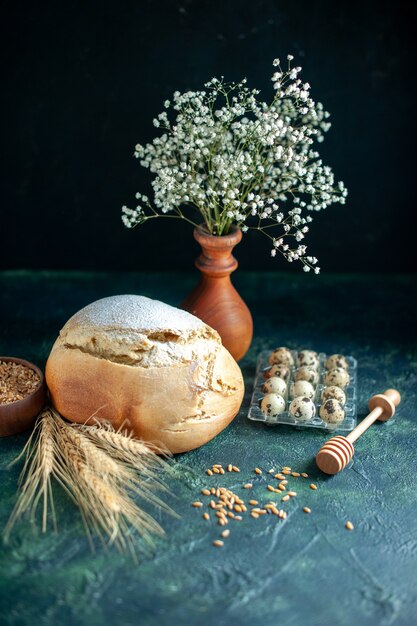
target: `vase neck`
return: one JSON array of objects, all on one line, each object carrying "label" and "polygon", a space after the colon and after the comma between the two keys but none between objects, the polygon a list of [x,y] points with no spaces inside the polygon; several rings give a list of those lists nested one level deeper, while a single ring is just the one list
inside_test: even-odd
[{"label": "vase neck", "polygon": [[238,227],[232,226],[229,234],[221,236],[210,235],[203,226],[199,226],[194,229],[194,237],[200,245],[202,249],[202,253],[196,260],[195,265],[203,274],[215,277],[219,277],[227,276],[232,272],[237,269],[238,263],[232,254],[233,248],[241,241],[242,233]]}]

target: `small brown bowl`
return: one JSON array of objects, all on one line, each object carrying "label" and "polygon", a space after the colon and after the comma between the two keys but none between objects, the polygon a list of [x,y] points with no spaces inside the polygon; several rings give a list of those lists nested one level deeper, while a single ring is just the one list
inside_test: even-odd
[{"label": "small brown bowl", "polygon": [[0,356],[0,361],[7,362],[13,362],[27,367],[33,370],[38,374],[40,381],[38,386],[31,394],[20,400],[6,404],[0,404],[0,437],[2,437],[16,434],[28,429],[34,424],[37,416],[45,405],[47,389],[43,372],[34,364],[23,359],[12,357],[8,357]]}]

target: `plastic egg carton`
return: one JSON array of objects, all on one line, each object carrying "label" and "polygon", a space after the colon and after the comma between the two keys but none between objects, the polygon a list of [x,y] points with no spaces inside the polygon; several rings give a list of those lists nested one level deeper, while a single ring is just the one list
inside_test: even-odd
[{"label": "plastic egg carton", "polygon": [[[340,424],[330,424],[322,420],[319,415],[321,403],[321,393],[327,387],[323,382],[323,378],[326,372],[325,364],[328,354],[318,353],[319,361],[319,380],[316,386],[315,394],[312,399],[316,407],[316,416],[308,421],[298,420],[290,415],[288,410],[291,400],[289,393],[294,380],[296,365],[291,368],[290,378],[287,382],[287,392],[284,398],[287,407],[284,412],[275,416],[267,416],[260,410],[260,402],[265,394],[262,390],[263,385],[267,379],[264,375],[271,366],[268,360],[272,350],[265,350],[258,355],[254,386],[248,416],[250,420],[263,422],[270,425],[281,424],[291,426],[307,428],[318,428],[330,431],[349,432],[356,426],[357,420],[356,414],[357,396],[357,360],[351,356],[345,356],[349,366],[350,382],[344,389],[346,396],[346,403],[344,407],[345,417]],[[296,364],[298,351],[291,351]]]}]

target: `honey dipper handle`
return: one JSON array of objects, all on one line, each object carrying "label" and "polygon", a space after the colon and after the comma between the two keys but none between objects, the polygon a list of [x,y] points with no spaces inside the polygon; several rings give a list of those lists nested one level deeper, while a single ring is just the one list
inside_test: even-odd
[{"label": "honey dipper handle", "polygon": [[384,421],[388,420],[394,415],[396,406],[400,403],[401,397],[398,391],[393,389],[387,389],[384,393],[373,396],[369,401],[368,406],[371,412],[369,414],[357,427],[348,434],[346,438],[352,443],[358,439],[367,429],[369,426],[377,420]]},{"label": "honey dipper handle", "polygon": [[397,390],[393,389],[387,389],[384,393],[383,395],[389,398],[394,405],[398,406],[401,400],[401,396],[399,392]]},{"label": "honey dipper handle", "polygon": [[346,437],[346,439],[352,443],[356,441],[368,428],[370,426],[380,417],[383,411],[383,408],[378,406],[374,410],[369,413],[367,417],[362,420]]}]

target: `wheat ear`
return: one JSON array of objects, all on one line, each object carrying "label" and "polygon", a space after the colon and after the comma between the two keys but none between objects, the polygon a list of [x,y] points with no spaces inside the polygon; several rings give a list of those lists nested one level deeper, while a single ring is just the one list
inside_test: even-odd
[{"label": "wheat ear", "polygon": [[163,482],[157,477],[157,471],[167,468],[167,463],[155,454],[154,448],[107,428],[87,427],[91,430],[68,423],[52,408],[48,407],[41,413],[30,439],[19,457],[26,456],[20,480],[21,491],[18,500],[5,529],[6,539],[18,518],[29,510],[34,521],[39,500],[43,500],[42,531],[47,529],[48,506],[51,508],[52,518],[55,525],[55,513],[53,505],[51,478],[55,478],[67,492],[80,509],[86,531],[92,544],[92,534],[96,533],[105,543],[113,544],[122,549],[128,549],[134,554],[131,529],[135,529],[149,545],[154,535],[163,535],[162,527],[133,501],[132,496],[138,494],[159,507],[170,511],[169,507],[151,491],[155,488],[164,488]]},{"label": "wheat ear", "polygon": [[79,447],[71,427],[64,425],[60,433],[68,465],[70,479],[69,484],[88,528],[92,528],[99,536],[123,549],[129,539],[128,526],[135,528],[148,544],[152,544],[152,534],[162,535],[163,531],[159,524],[149,515],[139,508],[130,497],[125,485],[117,478],[113,480],[101,467],[94,467],[94,462],[89,454],[86,458],[85,449]]},{"label": "wheat ear", "polygon": [[91,426],[82,424],[81,428],[91,439],[98,443],[107,450],[111,450],[115,456],[128,465],[142,471],[144,465],[150,468],[160,467],[169,472],[169,467],[166,463],[165,459],[172,456],[168,449],[161,444],[142,441],[134,438],[127,432],[117,431],[109,423]]},{"label": "wheat ear", "polygon": [[[68,426],[60,420],[66,429],[66,434],[83,453],[85,460],[90,468],[112,485],[128,492],[130,491],[169,513],[174,513],[165,502],[154,494],[152,490],[159,489],[168,492],[161,480],[156,478],[154,472],[150,472],[149,464],[143,460],[143,456],[136,459],[136,467],[130,467],[115,456],[113,449],[106,450],[96,444],[81,430],[75,426]],[[145,475],[148,480],[144,480],[141,475]]]},{"label": "wheat ear", "polygon": [[131,468],[138,472],[152,484],[153,488],[158,488],[168,492],[166,484],[160,477],[161,473],[167,475],[171,474],[171,466],[165,461],[172,455],[166,448],[159,444],[145,442],[134,438],[127,432],[116,431],[109,422],[101,425],[92,426],[84,425],[78,426],[94,443],[106,452]]},{"label": "wheat ear", "polygon": [[60,472],[55,462],[56,448],[56,424],[52,414],[47,408],[40,415],[36,423],[35,428],[18,459],[26,455],[25,463],[18,482],[21,486],[21,492],[4,530],[4,535],[6,542],[14,525],[23,512],[27,510],[31,513],[31,519],[34,520],[38,503],[42,498],[42,533],[47,530],[48,502],[51,510],[53,524],[56,529],[56,521],[51,482],[51,478],[55,473],[60,478]]}]

